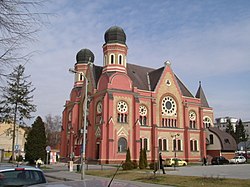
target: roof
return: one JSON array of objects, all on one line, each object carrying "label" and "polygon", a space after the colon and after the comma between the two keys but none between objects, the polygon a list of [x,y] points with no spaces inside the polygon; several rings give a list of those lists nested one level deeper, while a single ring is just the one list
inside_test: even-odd
[{"label": "roof", "polygon": [[199,88],[198,89],[195,97],[200,99],[201,101],[201,105],[202,107],[206,107],[209,108],[209,104],[208,103],[205,95],[201,85],[201,83],[200,81]]},{"label": "roof", "polygon": [[[127,73],[133,83],[133,86],[138,88],[142,90],[151,91],[155,90],[156,86],[159,81],[164,69],[164,67],[158,68],[160,69],[155,69],[147,67],[127,63]],[[183,96],[190,97],[194,97],[181,80],[174,73],[174,76]],[[97,84],[99,79],[101,75],[103,67],[99,66],[93,65],[94,77],[97,86]]]},{"label": "roof", "polygon": [[220,128],[214,127],[209,127],[209,129],[208,130],[216,135],[219,139],[221,143],[222,151],[235,151],[237,149],[237,145],[235,139],[228,133],[219,129]]}]

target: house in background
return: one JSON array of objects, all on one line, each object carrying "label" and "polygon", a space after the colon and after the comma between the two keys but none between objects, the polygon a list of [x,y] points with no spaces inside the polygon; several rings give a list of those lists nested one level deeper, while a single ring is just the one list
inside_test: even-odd
[{"label": "house in background", "polygon": [[217,156],[223,156],[228,159],[230,159],[234,157],[235,156],[235,152],[237,149],[237,145],[235,140],[230,134],[223,131],[216,127],[210,127],[206,129],[207,154],[209,158],[211,158]]},{"label": "house in background", "polygon": [[[0,123],[0,148],[2,151],[2,159],[5,160],[9,160],[12,154],[13,128],[13,124],[11,123]],[[15,152],[21,154],[23,157],[24,155],[24,147],[26,140],[26,129],[18,125],[16,125],[16,131]]]},{"label": "house in background", "polygon": [[238,119],[233,117],[219,117],[221,118],[217,118],[216,117],[214,126],[219,128],[220,129],[224,131],[226,131],[227,127],[229,124],[230,122],[235,132],[236,130],[236,126],[238,122]]}]

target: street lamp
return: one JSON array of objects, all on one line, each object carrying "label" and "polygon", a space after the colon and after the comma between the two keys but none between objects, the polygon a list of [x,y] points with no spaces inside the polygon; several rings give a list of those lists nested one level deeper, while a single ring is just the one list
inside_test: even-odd
[{"label": "street lamp", "polygon": [[85,92],[84,109],[84,117],[83,132],[82,147],[81,164],[81,180],[84,180],[85,176],[85,160],[84,158],[85,154],[86,138],[86,131],[87,121],[86,123],[87,117],[87,94],[88,84],[88,80],[85,74],[83,73],[81,73],[75,70],[70,68],[69,71],[69,72],[77,74],[81,74],[84,77],[85,81]]},{"label": "street lamp", "polygon": [[174,158],[175,162],[174,165],[174,169],[175,171],[176,163],[176,143],[177,145],[176,138],[178,136],[180,136],[180,134],[176,133],[178,134],[171,135],[172,139],[173,137],[175,141],[174,146]]}]

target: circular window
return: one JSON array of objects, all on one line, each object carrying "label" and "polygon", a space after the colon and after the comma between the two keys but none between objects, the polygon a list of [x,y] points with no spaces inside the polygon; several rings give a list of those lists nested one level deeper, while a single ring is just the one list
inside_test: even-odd
[{"label": "circular window", "polygon": [[189,114],[189,119],[193,121],[196,120],[196,113],[194,111],[190,111]]},{"label": "circular window", "polygon": [[168,96],[166,97],[164,97],[162,101],[162,114],[171,116],[175,114],[176,114],[177,107],[176,104],[175,100],[172,97]]},{"label": "circular window", "polygon": [[117,105],[117,108],[118,112],[123,113],[127,112],[128,108],[128,107],[127,103],[123,101],[119,101]]},{"label": "circular window", "polygon": [[102,111],[102,103],[99,101],[97,105],[97,113],[101,113]]},{"label": "circular window", "polygon": [[146,116],[147,114],[147,108],[143,105],[142,104],[139,108],[139,114],[142,116]]}]

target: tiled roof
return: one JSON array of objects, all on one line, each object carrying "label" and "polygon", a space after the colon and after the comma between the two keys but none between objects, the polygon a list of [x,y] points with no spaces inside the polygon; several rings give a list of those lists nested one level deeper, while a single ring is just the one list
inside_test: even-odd
[{"label": "tiled roof", "polygon": [[[144,90],[151,91],[155,90],[157,84],[161,76],[164,69],[164,67],[158,68],[160,69],[155,69],[127,63],[127,73],[133,83],[133,86],[138,88],[139,89]],[[194,97],[191,93],[186,87],[180,79],[175,75],[174,75],[179,87],[181,91],[183,96],[190,97]],[[94,65],[93,67],[95,80],[97,86],[97,83],[101,75],[101,74],[103,67]]]},{"label": "tiled roof", "polygon": [[210,131],[216,135],[219,139],[221,143],[222,149],[222,151],[235,151],[237,149],[237,145],[235,139],[228,133],[219,129],[220,128],[214,127],[210,127],[209,130]]}]

